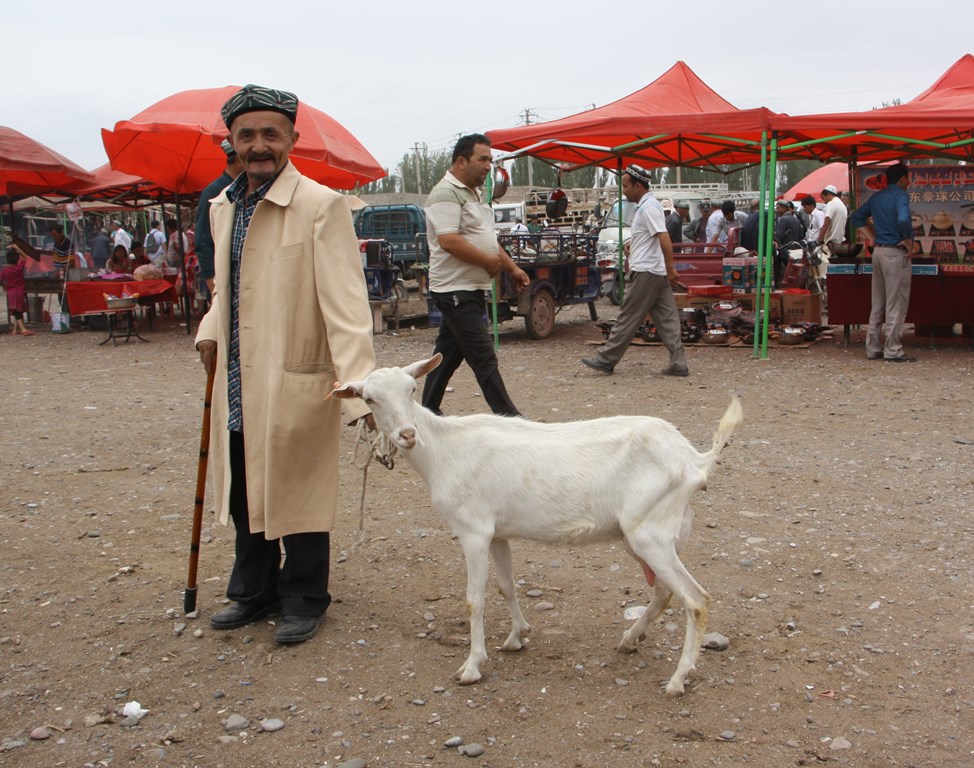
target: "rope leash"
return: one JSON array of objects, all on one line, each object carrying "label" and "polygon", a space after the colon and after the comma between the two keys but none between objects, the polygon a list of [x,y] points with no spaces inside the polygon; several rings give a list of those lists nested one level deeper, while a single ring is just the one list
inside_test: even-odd
[{"label": "rope leash", "polygon": [[[365,418],[359,420],[353,455],[353,463],[363,474],[360,498],[359,519],[359,534],[352,546],[353,550],[359,547],[365,539],[364,521],[365,511],[365,499],[367,484],[368,469],[373,457],[381,464],[391,471],[394,467],[394,456],[396,452],[396,447],[385,435],[378,433],[372,438]],[[361,446],[368,446],[364,461],[360,457],[360,450]]]}]

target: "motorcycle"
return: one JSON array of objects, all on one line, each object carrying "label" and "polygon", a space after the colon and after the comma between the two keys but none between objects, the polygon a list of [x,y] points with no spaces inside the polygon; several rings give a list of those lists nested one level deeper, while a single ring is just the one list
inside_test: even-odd
[{"label": "motorcycle", "polygon": [[612,305],[620,306],[622,302],[625,271],[620,274],[618,258],[616,255],[600,257],[597,261],[602,280],[601,295],[608,297]]},{"label": "motorcycle", "polygon": [[783,289],[795,288],[807,290],[822,297],[823,309],[827,301],[826,276],[831,252],[828,245],[804,240],[787,243],[779,249],[779,253],[787,254],[787,261],[781,283]]}]

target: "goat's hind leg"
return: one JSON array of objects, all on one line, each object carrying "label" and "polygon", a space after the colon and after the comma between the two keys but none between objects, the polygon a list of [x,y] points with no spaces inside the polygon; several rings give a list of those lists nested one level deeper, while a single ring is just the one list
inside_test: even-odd
[{"label": "goat's hind leg", "polygon": [[[665,587],[684,603],[687,624],[683,647],[676,671],[666,685],[666,693],[670,695],[684,694],[686,678],[694,671],[700,644],[706,625],[709,595],[693,578],[680,559],[674,546],[649,535],[629,540],[634,552],[638,552],[641,559],[652,564],[656,575],[656,590]],[[650,612],[648,608],[646,613],[626,634],[633,633]],[[654,604],[657,597],[654,592]]]},{"label": "goat's hind leg", "polygon": [[514,580],[513,558],[509,542],[504,539],[493,539],[490,545],[490,549],[495,565],[500,594],[504,597],[510,611],[512,623],[512,629],[507,639],[501,647],[501,651],[517,651],[523,649],[522,638],[530,630],[530,626],[523,616],[517,598]]},{"label": "goat's hind leg", "polygon": [[656,582],[655,574],[650,566],[637,554],[633,550],[625,538],[623,542],[626,549],[640,565],[647,581],[648,585],[654,588],[652,600],[644,612],[629,629],[625,632],[617,650],[623,653],[632,653],[636,651],[638,643],[644,640],[650,624],[656,621],[669,604],[672,597],[672,592],[665,584]]},{"label": "goat's hind leg", "polygon": [[634,653],[637,649],[638,643],[644,640],[649,626],[659,618],[669,605],[673,593],[661,582],[657,581],[655,585],[652,599],[645,611],[625,632],[616,650],[622,653]]}]

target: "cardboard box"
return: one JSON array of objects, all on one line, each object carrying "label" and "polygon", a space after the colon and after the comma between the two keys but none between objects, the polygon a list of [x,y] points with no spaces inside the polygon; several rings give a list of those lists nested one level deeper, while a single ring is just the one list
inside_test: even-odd
[{"label": "cardboard box", "polygon": [[782,320],[788,324],[813,323],[822,323],[822,315],[821,296],[817,294],[799,294],[784,292],[782,296]]},{"label": "cardboard box", "polygon": [[739,291],[750,292],[754,291],[757,285],[758,258],[754,257],[727,257],[722,260],[723,270],[723,284]]},{"label": "cardboard box", "polygon": [[[770,293],[769,300],[770,320],[773,322],[780,322],[783,316],[782,303],[782,291],[774,291]],[[756,312],[759,304],[759,294],[752,293],[736,293],[731,297],[733,301],[738,302],[746,311]]]}]

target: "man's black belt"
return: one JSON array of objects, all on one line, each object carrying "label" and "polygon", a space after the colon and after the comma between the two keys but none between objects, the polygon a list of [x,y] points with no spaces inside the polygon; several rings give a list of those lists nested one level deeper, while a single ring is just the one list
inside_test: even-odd
[{"label": "man's black belt", "polygon": [[877,247],[898,248],[896,249],[906,250],[906,248],[899,243],[875,243],[875,246]]}]

